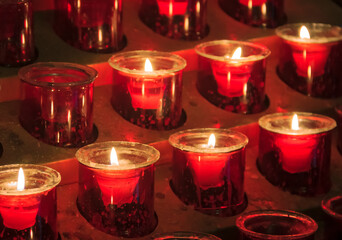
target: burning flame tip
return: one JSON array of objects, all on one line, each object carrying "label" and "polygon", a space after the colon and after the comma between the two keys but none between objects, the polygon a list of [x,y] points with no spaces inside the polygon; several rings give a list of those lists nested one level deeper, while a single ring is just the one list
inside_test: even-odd
[{"label": "burning flame tip", "polygon": [[291,129],[294,130],[299,130],[299,123],[297,114],[294,114],[292,118],[292,122]]},{"label": "burning flame tip", "polygon": [[234,52],[231,58],[232,59],[237,59],[241,58],[242,52],[242,48],[240,47],[238,47]]},{"label": "burning flame tip", "polygon": [[302,27],[301,25],[300,32],[300,38],[305,39],[310,39],[310,34],[307,28],[306,26],[305,28],[304,24]]},{"label": "burning flame tip", "polygon": [[144,68],[145,72],[153,72],[153,68],[151,63],[149,59],[147,58],[145,61],[145,70]]},{"label": "burning flame tip", "polygon": [[25,189],[25,180],[24,173],[22,168],[20,168],[18,174],[17,189],[19,191],[21,191]]},{"label": "burning flame tip", "polygon": [[211,134],[208,141],[208,147],[213,148],[214,148],[216,143],[216,139],[214,134]]},{"label": "burning flame tip", "polygon": [[116,151],[114,147],[112,147],[110,157],[110,161],[111,165],[116,165],[118,166],[119,164]]}]

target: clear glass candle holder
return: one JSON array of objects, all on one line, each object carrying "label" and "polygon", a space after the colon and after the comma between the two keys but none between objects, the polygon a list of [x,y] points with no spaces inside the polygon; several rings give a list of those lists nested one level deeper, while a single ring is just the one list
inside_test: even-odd
[{"label": "clear glass candle holder", "polygon": [[190,232],[183,232],[179,231],[181,232],[174,232],[164,233],[154,234],[152,237],[152,239],[157,240],[173,240],[177,239],[192,240],[221,240],[221,239],[213,235],[204,233]]},{"label": "clear glass candle holder", "polygon": [[172,173],[171,188],[181,201],[188,205],[192,205],[197,210],[206,214],[221,216],[230,216],[235,215],[243,211],[247,206],[247,198],[244,191],[245,150],[245,147],[248,142],[248,138],[241,133],[224,129],[219,129],[203,128],[201,129],[192,129],[178,132],[170,136],[169,142],[173,147]]},{"label": "clear glass candle holder", "polygon": [[57,34],[65,41],[71,45],[82,50],[94,52],[107,53],[114,52],[122,49],[126,44],[126,39],[123,33],[122,18],[122,0],[99,0],[95,1],[83,0],[74,1],[64,0],[55,0],[54,29]]},{"label": "clear glass candle holder", "polygon": [[225,40],[213,41],[200,44],[195,47],[195,51],[197,52],[199,59],[197,87],[199,91],[208,101],[221,108],[231,112],[242,113],[247,114],[260,112],[267,108],[268,104],[265,92],[265,75],[266,59],[270,54],[270,50],[264,46],[257,44],[248,42]]},{"label": "clear glass candle holder", "polygon": [[314,240],[314,235],[318,228],[317,223],[310,217],[300,213],[292,211],[276,210],[259,210],[242,214],[236,221],[236,225],[240,232],[240,239],[247,240]]},{"label": "clear glass candle holder", "polygon": [[[1,239],[34,239],[55,240],[58,238],[57,223],[57,210],[56,187],[61,180],[60,174],[56,171],[50,168],[44,166],[25,164],[14,164],[12,165],[5,165],[0,167],[0,225]],[[23,178],[18,176],[20,167],[23,171]]]},{"label": "clear glass candle holder", "polygon": [[284,9],[284,0],[218,0],[221,7],[228,15],[245,24],[256,27],[269,28],[274,28],[281,25],[285,23],[287,18]]},{"label": "clear glass candle holder", "polygon": [[0,5],[0,65],[7,66],[21,66],[29,63],[33,61],[37,58],[37,53],[34,46],[33,27],[32,0],[1,0]]},{"label": "clear glass candle holder", "polygon": [[63,147],[79,147],[95,140],[93,124],[93,89],[94,81],[97,76],[97,72],[93,68],[76,64],[66,63],[49,62],[47,63],[38,63],[27,66],[20,69],[18,74],[21,81],[22,97],[19,120],[24,129],[37,139],[52,145]]},{"label": "clear glass candle holder", "polygon": [[292,88],[297,91],[309,96],[325,98],[330,98],[342,96],[342,72],[340,68],[342,61],[341,57],[342,53],[342,28],[338,26],[334,26],[326,24],[314,23],[298,23],[285,25],[276,29],[276,34],[280,37],[282,41],[278,67],[278,74],[281,79]]},{"label": "clear glass candle holder", "polygon": [[[299,112],[293,113],[278,113],[266,115],[259,119],[260,132],[259,145],[259,156],[257,163],[260,171],[270,183],[290,192],[296,194],[307,196],[314,196],[328,192],[331,186],[330,175],[331,137],[331,132],[336,126],[335,120],[325,116],[316,114]],[[294,113],[298,116],[298,124],[295,129],[292,124]]]},{"label": "clear glass candle holder", "polygon": [[185,118],[182,114],[182,72],[186,65],[186,61],[179,56],[174,54],[154,51],[133,51],[116,54],[109,59],[109,63],[113,68],[113,87],[112,104],[114,109],[125,119],[141,127],[149,129],[166,130],[175,128],[183,124]]},{"label": "clear glass candle holder", "polygon": [[155,32],[164,36],[175,39],[194,40],[199,40],[206,36],[209,32],[209,28],[207,24],[207,0],[194,0],[196,1],[188,0],[142,0],[139,13],[140,19],[150,28]]},{"label": "clear glass candle holder", "polygon": [[[78,208],[83,217],[92,225],[96,228],[109,234],[122,237],[141,237],[150,233],[156,228],[158,220],[154,210],[154,164],[159,158],[159,152],[154,148],[150,146],[138,143],[128,142],[116,142],[112,141],[88,145],[78,150],[76,156],[79,162],[79,189],[77,202]],[[115,149],[116,155],[112,156],[113,152],[112,148]]]}]

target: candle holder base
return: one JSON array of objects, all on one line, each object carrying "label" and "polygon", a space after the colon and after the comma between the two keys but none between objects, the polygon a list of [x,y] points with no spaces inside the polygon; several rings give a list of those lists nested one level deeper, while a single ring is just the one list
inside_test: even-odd
[{"label": "candle holder base", "polygon": [[76,200],[77,207],[80,213],[92,226],[101,231],[114,236],[131,238],[136,237],[141,237],[152,233],[158,225],[158,215],[154,212],[151,220],[149,216],[150,214],[143,204],[133,203],[127,203],[120,206],[109,204],[108,206],[104,206],[102,199],[98,197],[102,194],[96,190],[87,190],[87,198],[92,200],[86,201],[90,206],[83,206],[83,203],[80,203],[79,199]]},{"label": "candle holder base", "polygon": [[6,61],[5,63],[1,63],[1,59],[0,62],[0,66],[9,67],[21,67],[27,65],[28,65],[34,62],[38,59],[39,55],[38,49],[35,46],[34,50],[34,54],[30,58],[23,60],[16,60],[12,62],[8,62]]},{"label": "candle holder base", "polygon": [[324,73],[323,75],[310,78],[306,77],[299,76],[296,72],[295,67],[288,61],[281,69],[278,65],[276,70],[279,77],[284,83],[294,90],[305,95],[318,98],[324,98],[329,99],[342,96],[342,92],[340,89],[342,86],[336,86],[335,79],[327,74]]},{"label": "candle holder base", "polygon": [[[230,112],[246,114],[250,114],[259,113],[265,111],[269,107],[270,103],[269,99],[266,95],[260,96],[257,88],[250,83],[248,83],[248,89],[251,89],[247,92],[247,96],[234,97],[230,97],[224,96],[218,93],[215,83],[208,80],[204,85],[204,81],[197,82],[197,88],[200,94],[208,101],[214,105],[220,108]],[[210,80],[214,81],[211,77]]]},{"label": "candle holder base", "polygon": [[315,179],[318,173],[314,173],[319,169],[311,169],[307,172],[295,173],[291,173],[284,171],[278,161],[278,153],[275,151],[265,154],[261,164],[260,158],[257,158],[256,164],[259,171],[271,184],[291,193],[292,194],[304,196],[317,196],[326,193],[330,190],[331,185],[330,178],[319,181]]},{"label": "candle holder base", "polygon": [[222,206],[215,208],[204,208],[196,206],[198,201],[197,196],[196,194],[192,194],[190,193],[196,191],[196,187],[194,185],[190,184],[185,187],[189,187],[189,189],[184,189],[184,192],[181,193],[177,192],[177,191],[173,185],[172,180],[170,180],[169,183],[171,189],[176,196],[186,205],[190,206],[194,206],[195,210],[205,214],[213,216],[226,217],[238,215],[246,209],[248,205],[248,199],[246,193],[244,193],[243,201],[240,203],[236,205],[226,206]]}]

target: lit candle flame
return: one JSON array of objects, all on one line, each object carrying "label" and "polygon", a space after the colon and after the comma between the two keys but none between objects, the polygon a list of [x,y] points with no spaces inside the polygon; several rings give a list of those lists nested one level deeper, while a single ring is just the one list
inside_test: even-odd
[{"label": "lit candle flame", "polygon": [[299,130],[299,123],[297,114],[294,114],[292,119],[292,123],[291,128],[293,130]]},{"label": "lit candle flame", "polygon": [[238,47],[234,52],[231,58],[232,59],[240,59],[242,52],[242,48],[240,47]]},{"label": "lit candle flame", "polygon": [[208,147],[210,148],[214,148],[216,143],[216,139],[214,134],[211,134],[208,141]]},{"label": "lit candle flame", "polygon": [[110,161],[111,165],[116,165],[118,166],[119,164],[117,156],[117,154],[114,147],[112,147],[110,157]]},{"label": "lit candle flame", "polygon": [[304,26],[303,25],[300,29],[300,38],[305,39],[310,39],[310,35],[308,29]]},{"label": "lit candle flame", "polygon": [[25,188],[25,180],[24,173],[22,168],[20,168],[18,174],[17,189],[19,191],[23,191]]},{"label": "lit candle flame", "polygon": [[153,68],[151,63],[149,59],[147,58],[145,62],[145,72],[153,72]]}]

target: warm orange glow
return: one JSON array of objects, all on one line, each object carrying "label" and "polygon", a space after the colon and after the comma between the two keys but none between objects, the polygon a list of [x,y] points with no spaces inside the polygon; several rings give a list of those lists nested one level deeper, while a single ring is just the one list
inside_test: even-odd
[{"label": "warm orange glow", "polygon": [[149,59],[147,58],[145,62],[145,70],[144,68],[145,72],[153,72],[153,68],[151,63]]},{"label": "warm orange glow", "polygon": [[23,191],[25,188],[25,180],[24,173],[22,168],[20,168],[19,171],[18,175],[17,188],[18,191]]},{"label": "warm orange glow", "polygon": [[210,148],[214,148],[216,143],[216,139],[214,134],[211,134],[208,141],[208,147]]},{"label": "warm orange glow", "polygon": [[242,52],[242,48],[240,47],[238,47],[234,52],[231,58],[234,59],[240,59]]},{"label": "warm orange glow", "polygon": [[299,130],[299,123],[297,114],[294,114],[293,119],[292,117],[292,122],[291,129],[294,130]]},{"label": "warm orange glow", "polygon": [[119,164],[117,156],[117,154],[114,147],[112,147],[110,157],[110,161],[111,165],[116,165],[118,166]]},{"label": "warm orange glow", "polygon": [[304,26],[303,25],[300,29],[300,38],[305,39],[310,39],[310,35],[308,29]]}]

